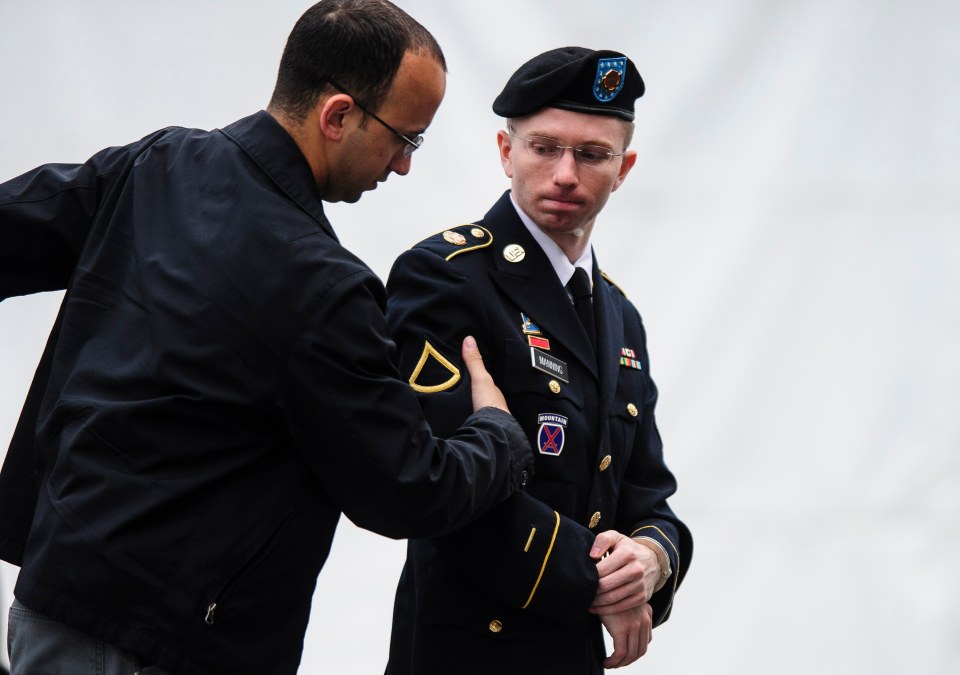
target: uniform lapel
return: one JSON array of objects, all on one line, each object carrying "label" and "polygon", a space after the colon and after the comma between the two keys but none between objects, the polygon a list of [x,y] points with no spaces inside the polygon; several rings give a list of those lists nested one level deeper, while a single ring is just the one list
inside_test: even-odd
[{"label": "uniform lapel", "polygon": [[[524,226],[511,202],[508,191],[484,217],[483,225],[493,232],[495,239],[494,268],[490,273],[495,284],[540,327],[544,335],[563,344],[594,376],[598,378],[597,365],[593,349],[569,298],[546,255]],[[503,258],[502,251],[511,244],[520,244],[526,253],[521,261],[512,263]]]},{"label": "uniform lapel", "polygon": [[601,276],[597,260],[594,254],[593,281],[593,299],[597,322],[598,363],[600,380],[601,404],[607,407],[613,399],[618,380],[620,363],[619,364],[620,351],[623,346],[623,327],[622,306],[616,295],[617,291],[608,285]]}]

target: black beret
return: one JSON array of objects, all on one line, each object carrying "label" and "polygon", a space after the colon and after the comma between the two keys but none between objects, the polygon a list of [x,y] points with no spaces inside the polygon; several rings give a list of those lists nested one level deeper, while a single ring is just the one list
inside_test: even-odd
[{"label": "black beret", "polygon": [[493,103],[493,112],[503,117],[522,117],[546,107],[559,108],[583,113],[615,116],[628,120],[634,120],[634,101],[644,94],[644,83],[633,62],[619,52],[607,50],[591,50],[580,47],[563,47],[540,54],[523,65],[510,77],[503,90]]}]

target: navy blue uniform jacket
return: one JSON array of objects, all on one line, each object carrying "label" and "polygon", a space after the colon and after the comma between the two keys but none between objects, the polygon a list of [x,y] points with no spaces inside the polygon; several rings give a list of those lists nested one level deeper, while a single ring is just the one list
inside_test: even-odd
[{"label": "navy blue uniform jacket", "polygon": [[325,561],[341,510],[360,526],[394,537],[437,534],[465,522],[514,491],[531,459],[522,431],[505,413],[482,409],[448,442],[434,440],[409,385],[400,380],[384,316],[384,287],[363,262],[341,247],[325,216],[313,174],[292,138],[270,115],[263,111],[217,131],[167,128],[126,147],[107,148],[82,165],[46,165],[0,186],[0,297],[67,287],[61,313],[28,398],[0,480],[0,554],[22,567],[14,593],[25,605],[136,653],[174,673],[295,673],[317,574]]},{"label": "navy blue uniform jacket", "polygon": [[693,550],[690,534],[666,503],[677,485],[665,465],[654,413],[658,393],[650,374],[644,329],[636,308],[594,266],[594,300],[599,348],[597,356],[549,260],[522,223],[506,193],[480,222],[456,227],[422,242],[396,260],[388,282],[388,323],[400,351],[400,372],[412,382],[436,434],[452,434],[470,405],[470,385],[456,345],[465,333],[476,336],[487,365],[535,449],[537,471],[525,489],[472,525],[448,537],[411,541],[396,600],[388,675],[459,673],[586,673],[602,671],[603,643],[598,620],[586,612],[597,591],[596,563],[588,556],[595,534],[608,529],[658,540],[669,556],[674,575],[652,599],[655,625],[665,621]]}]

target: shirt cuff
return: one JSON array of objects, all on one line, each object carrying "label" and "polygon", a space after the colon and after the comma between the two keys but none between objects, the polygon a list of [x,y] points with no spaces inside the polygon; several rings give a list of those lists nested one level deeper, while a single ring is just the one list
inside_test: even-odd
[{"label": "shirt cuff", "polygon": [[653,591],[658,592],[666,583],[672,574],[672,571],[669,557],[664,547],[656,540],[650,537],[642,536],[636,536],[631,538],[638,543],[646,546],[651,549],[656,553],[661,569],[660,577]]}]

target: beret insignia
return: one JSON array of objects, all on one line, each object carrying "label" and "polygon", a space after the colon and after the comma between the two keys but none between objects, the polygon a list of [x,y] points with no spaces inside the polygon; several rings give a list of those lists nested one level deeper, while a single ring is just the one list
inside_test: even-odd
[{"label": "beret insignia", "polygon": [[593,90],[595,98],[602,102],[608,102],[614,99],[623,87],[627,63],[626,56],[616,58],[601,58],[598,62],[596,78]]}]

